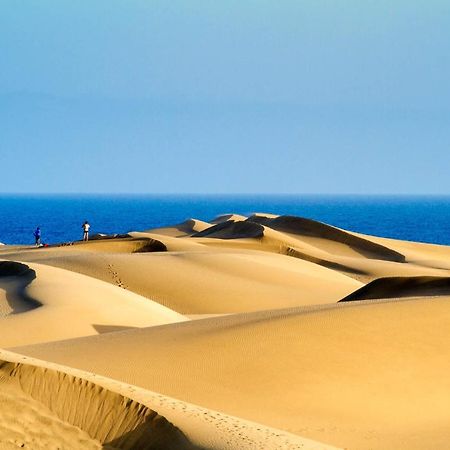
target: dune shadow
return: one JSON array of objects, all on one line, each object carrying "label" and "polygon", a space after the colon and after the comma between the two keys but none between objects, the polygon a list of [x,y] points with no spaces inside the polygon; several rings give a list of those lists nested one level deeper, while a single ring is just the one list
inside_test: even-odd
[{"label": "dune shadow", "polygon": [[385,277],[376,279],[342,299],[338,302],[344,302],[364,300],[391,298],[418,297],[429,297],[446,296],[450,295],[450,277],[417,276],[415,277]]},{"label": "dune shadow", "polygon": [[13,261],[0,261],[0,283],[5,290],[6,294],[6,299],[12,311],[11,314],[15,314],[25,312],[36,308],[43,305],[39,301],[35,300],[26,293],[26,289],[36,278],[36,272],[27,265],[25,264]]},{"label": "dune shadow", "polygon": [[199,232],[192,234],[192,238],[204,237],[222,239],[232,239],[255,238],[262,238],[264,235],[264,229],[260,224],[246,221],[236,221],[230,220],[228,221],[219,223]]},{"label": "dune shadow", "polygon": [[17,382],[23,392],[31,398],[49,408],[51,412],[61,420],[86,432],[90,437],[99,441],[105,449],[140,450],[192,450],[197,449],[180,429],[146,405],[84,378],[51,368],[0,359],[0,378]]},{"label": "dune shadow", "polygon": [[158,240],[151,238],[147,238],[143,239],[134,239],[135,242],[141,244],[132,252],[135,253],[158,252],[164,252],[168,251],[166,245],[162,242]]},{"label": "dune shadow", "polygon": [[293,216],[279,216],[275,218],[269,218],[261,216],[250,216],[247,221],[263,225],[278,231],[301,236],[325,239],[343,244],[351,248],[363,256],[372,259],[376,259],[402,263],[406,260],[404,255],[383,245],[376,243],[335,227],[310,219]]},{"label": "dune shadow", "polygon": [[145,422],[140,424],[133,429],[112,440],[104,443],[102,447],[106,450],[124,449],[141,450],[202,450],[200,447],[196,446],[189,441],[181,431],[174,426],[172,432],[172,442],[169,443],[166,435],[155,432],[158,428],[165,425],[167,421],[164,417],[160,416],[155,413],[155,415],[147,417]]},{"label": "dune shadow", "polygon": [[367,272],[359,269],[335,262],[320,258],[315,257],[307,254],[291,247],[287,247],[285,251],[286,255],[307,261],[324,267],[333,270],[346,273],[352,275],[367,275]]},{"label": "dune shadow", "polygon": [[138,328],[139,327],[128,326],[112,325],[108,325],[92,324],[92,327],[100,334],[104,334],[114,332],[129,330]]}]

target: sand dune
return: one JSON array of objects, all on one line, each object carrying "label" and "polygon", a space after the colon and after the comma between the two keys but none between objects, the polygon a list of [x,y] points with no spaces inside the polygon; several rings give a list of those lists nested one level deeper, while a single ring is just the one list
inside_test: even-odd
[{"label": "sand dune", "polygon": [[0,347],[6,347],[35,342],[41,342],[88,335],[128,327],[142,327],[186,320],[182,315],[133,293],[93,278],[60,269],[37,264],[25,265],[21,263],[3,262],[0,266],[0,311],[3,310],[3,317],[0,316]]},{"label": "sand dune", "polygon": [[387,277],[374,280],[351,294],[340,301],[342,302],[349,301],[373,299],[413,297],[450,296],[450,277],[418,277]]},{"label": "sand dune", "polygon": [[281,255],[250,251],[231,252],[206,251],[202,252],[171,252],[125,255],[121,254],[77,255],[40,260],[40,264],[45,263],[86,274],[103,280],[112,282],[120,280],[120,285],[128,290],[136,292],[182,314],[212,314],[231,313],[320,303],[335,302],[361,287],[361,283],[335,272],[308,262],[287,258]]},{"label": "sand dune", "polygon": [[[390,260],[392,256],[389,245],[382,245],[381,254],[376,258],[365,256],[361,251],[357,251],[350,245],[345,244],[332,238],[318,238],[300,234],[283,232],[264,226],[264,234],[262,238],[216,239],[206,237],[194,239],[204,246],[223,249],[228,249],[232,248],[262,251],[281,254],[302,259],[334,270],[366,283],[380,277],[393,276],[448,276],[450,268],[450,251],[446,248],[426,244],[410,243],[398,245],[391,244],[389,240],[381,241],[392,246],[394,255],[398,254],[403,256],[398,258],[401,262]],[[370,248],[373,243],[377,244],[380,239],[372,236],[358,235],[358,246]],[[355,233],[345,232],[350,235]],[[349,241],[353,242],[351,236]]]},{"label": "sand dune", "polygon": [[[182,224],[84,243],[37,249],[23,246],[2,246],[0,254],[0,345],[44,361],[26,360],[2,351],[0,375],[1,393],[0,428],[12,430],[0,435],[0,443],[34,442],[35,448],[45,448],[58,442],[70,448],[128,447],[150,430],[138,424],[142,417],[135,411],[156,411],[175,427],[183,445],[192,445],[207,449],[262,449],[327,448],[322,442],[341,448],[410,450],[447,448],[450,385],[445,374],[449,373],[450,287],[450,248],[358,234],[307,219],[259,213],[249,217],[227,214],[208,223],[191,219]],[[79,415],[93,418],[90,408],[101,403],[109,406],[122,432],[102,420],[78,425],[72,419]],[[49,390],[54,385],[70,399],[72,394],[83,400],[84,406],[61,403]],[[39,440],[34,422],[51,431]],[[57,411],[69,407],[71,420]],[[123,406],[126,397],[134,409],[129,412]],[[22,425],[12,422],[19,413]],[[102,432],[117,434],[107,440]]]},{"label": "sand dune", "polygon": [[205,237],[225,239],[256,238],[262,238],[264,234],[264,227],[258,224],[245,221],[237,221],[229,220],[224,222],[223,222],[206,229],[200,232],[195,233],[192,237]]},{"label": "sand dune", "polygon": [[[0,353],[5,359],[0,361],[0,395],[6,403],[7,409],[0,408],[0,442],[10,443],[12,448],[23,447],[38,449],[56,448],[73,449],[87,448],[98,449],[102,448],[113,449],[191,449],[195,448],[181,432],[163,417],[146,406],[86,379],[47,367],[34,366],[28,363],[19,362],[10,354]],[[14,433],[6,433],[4,429],[12,429]]]},{"label": "sand dune", "polygon": [[13,313],[19,313],[31,310],[41,305],[34,299],[26,295],[26,287],[35,279],[36,275],[34,270],[30,269],[27,265],[11,261],[0,261],[0,318],[5,317]]},{"label": "sand dune", "polygon": [[212,226],[211,224],[197,219],[189,219],[181,223],[170,227],[157,228],[144,231],[150,233],[168,236],[176,237],[180,237],[189,236],[198,232],[200,232]]},{"label": "sand dune", "polygon": [[222,223],[228,221],[243,221],[247,219],[248,218],[242,215],[236,214],[231,213],[233,214],[228,214],[220,215],[216,217],[212,220],[209,222],[212,224],[217,224]]},{"label": "sand dune", "polygon": [[[445,357],[450,330],[450,300],[442,297],[431,301],[420,299],[404,301],[365,302],[227,316],[158,327],[114,333],[68,341],[17,349],[21,353],[91,371],[201,405],[288,431],[292,433],[347,448],[368,449],[402,448],[415,449],[447,447],[447,418],[450,411],[447,400],[450,394],[450,383],[445,375],[450,369],[450,359]],[[145,363],[150,354],[152,365]]]},{"label": "sand dune", "polygon": [[[0,408],[0,445],[11,444],[11,449],[23,446],[35,449],[61,448],[68,449],[90,448],[119,449],[176,449],[229,450],[238,448],[246,450],[274,448],[317,450],[332,450],[333,447],[264,426],[193,405],[159,394],[97,375],[0,350],[0,397],[8,409]],[[175,426],[175,422],[182,425],[185,433]]]},{"label": "sand dune", "polygon": [[309,219],[301,218],[293,216],[279,216],[274,218],[270,218],[262,216],[251,216],[248,221],[264,225],[278,231],[310,238],[310,241],[319,245],[319,239],[331,242],[342,244],[353,251],[371,259],[378,259],[399,262],[404,262],[406,258],[402,254],[382,245],[347,232],[338,228],[319,222]]},{"label": "sand dune", "polygon": [[[133,237],[100,239],[87,242],[77,242],[72,244],[77,251],[94,252],[132,253],[167,251],[167,247],[159,240],[147,236],[143,238],[137,238]],[[35,249],[38,251],[45,251],[49,249]],[[67,245],[62,247],[67,249]]]}]

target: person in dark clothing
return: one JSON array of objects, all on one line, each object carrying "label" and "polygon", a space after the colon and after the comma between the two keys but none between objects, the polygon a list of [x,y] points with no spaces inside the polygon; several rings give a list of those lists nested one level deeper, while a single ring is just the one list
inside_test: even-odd
[{"label": "person in dark clothing", "polygon": [[37,227],[35,231],[34,230],[35,243],[36,247],[39,247],[41,244],[41,232],[40,227]]}]

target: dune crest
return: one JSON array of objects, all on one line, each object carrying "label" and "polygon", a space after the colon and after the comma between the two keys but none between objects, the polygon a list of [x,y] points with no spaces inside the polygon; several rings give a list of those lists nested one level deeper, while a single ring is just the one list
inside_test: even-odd
[{"label": "dune crest", "polygon": [[[0,346],[5,347],[97,334],[102,326],[127,327],[138,327],[162,324],[187,320],[185,317],[157,303],[121,288],[99,280],[62,269],[36,264],[26,264],[7,261],[0,268],[8,274],[16,272],[15,276],[7,276],[7,287],[0,276],[0,286],[5,286],[4,294],[0,289],[0,306],[9,304],[10,312],[0,316]],[[66,326],[69,319],[70,326]],[[110,270],[115,271],[111,265]]]},{"label": "dune crest", "polygon": [[347,232],[338,228],[310,219],[303,218],[292,216],[280,216],[273,218],[262,216],[251,216],[248,221],[260,224],[285,233],[306,237],[323,239],[336,242],[347,246],[364,256],[371,259],[379,259],[397,262],[405,262],[405,257],[400,253],[382,245]]},{"label": "dune crest", "polygon": [[220,239],[231,239],[254,238],[262,238],[264,234],[264,228],[258,224],[245,221],[241,221],[227,220],[228,221],[221,222],[200,232],[193,234],[192,237],[206,237]]},{"label": "dune crest", "polygon": [[168,227],[156,228],[143,231],[146,233],[159,234],[164,236],[179,237],[186,237],[211,227],[211,224],[197,219],[189,219],[179,224]]},{"label": "dune crest", "polygon": [[[30,414],[33,419],[39,419],[39,412],[46,412],[47,419],[60,420],[59,426],[66,432],[70,431],[68,448],[89,448],[153,450],[159,449],[176,450],[252,450],[257,449],[261,450],[282,448],[288,450],[338,450],[331,446],[194,405],[108,378],[68,367],[19,355],[8,351],[0,350],[0,386],[3,392],[13,391],[15,397],[21,396],[38,405],[39,411],[34,410],[16,411],[19,415],[25,413]],[[6,425],[11,425],[12,417],[6,417]],[[3,418],[0,410],[0,425]],[[159,415],[154,409],[164,413]],[[28,436],[18,436],[24,440]],[[39,430],[33,430],[37,435]]]},{"label": "dune crest", "polygon": [[243,221],[247,219],[247,217],[243,216],[243,215],[231,213],[232,214],[226,214],[220,215],[211,220],[210,221],[211,224],[217,224],[222,223],[228,221],[235,221],[235,222],[239,221]]},{"label": "dune crest", "polygon": [[340,300],[340,302],[375,299],[397,298],[410,297],[425,297],[450,296],[450,277],[441,277],[417,276],[415,277],[385,277],[374,280],[351,294]]},{"label": "dune crest", "polygon": [[[40,409],[47,409],[63,423],[64,433],[72,429],[64,424],[69,424],[83,431],[75,442],[65,443],[76,450],[77,446],[88,448],[88,437],[102,444],[97,446],[94,441],[89,444],[91,448],[130,449],[194,449],[194,447],[180,431],[164,418],[148,407],[133,400],[85,379],[56,370],[8,360],[0,360],[0,386],[4,392],[13,389],[22,393],[23,398],[31,397],[37,405],[44,405]],[[32,432],[29,428],[21,437],[25,442],[29,440]],[[36,411],[28,411],[25,405],[25,411],[16,411],[16,415],[27,414],[36,415]],[[12,426],[13,422],[9,422],[6,416],[4,426]],[[39,436],[40,431],[34,430],[35,434]],[[75,430],[71,433],[77,438]]]},{"label": "dune crest", "polygon": [[[17,370],[28,380],[51,380],[65,393],[67,384],[89,392],[76,394],[94,404],[87,396],[94,395],[110,406],[110,396],[101,390],[112,391],[130,400],[133,410],[116,419],[120,427],[127,415],[134,424],[141,404],[172,422],[193,445],[213,450],[327,448],[326,444],[364,450],[400,450],[445,449],[449,446],[446,419],[450,413],[447,399],[450,395],[448,351],[450,310],[450,248],[367,236],[306,219],[258,213],[248,218],[228,215],[210,223],[192,220],[170,227],[71,245],[38,249],[15,246],[0,248],[0,308],[0,344],[42,361],[6,357],[0,359],[66,374],[51,376],[29,368]],[[71,442],[86,442],[85,448],[121,444],[117,439],[139,437],[139,424],[132,431],[106,441],[104,435],[68,427]],[[6,416],[30,397],[29,391],[18,390],[14,364],[4,363],[8,389]],[[57,429],[72,426],[34,402],[31,417],[49,418]],[[40,386],[43,396],[60,401]],[[102,424],[91,424],[100,431]]]},{"label": "dune crest", "polygon": [[[416,449],[430,448],[445,449],[447,444],[447,429],[444,422],[450,411],[447,400],[450,393],[450,384],[444,374],[450,370],[449,358],[443,358],[450,335],[448,324],[450,313],[449,297],[440,297],[430,301],[422,298],[399,301],[378,301],[352,302],[224,316],[159,327],[140,329],[14,349],[20,353],[102,374],[192,403],[257,422],[315,440],[346,448],[375,449],[395,448]],[[154,357],[152,365],[146,365],[144,356],[150,354]],[[411,433],[411,429],[421,429],[431,427],[422,433]]]}]

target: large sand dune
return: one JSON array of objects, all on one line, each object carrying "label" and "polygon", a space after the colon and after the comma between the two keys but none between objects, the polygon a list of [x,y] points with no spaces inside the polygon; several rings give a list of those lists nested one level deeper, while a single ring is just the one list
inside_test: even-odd
[{"label": "large sand dune", "polygon": [[149,230],[147,230],[147,233],[160,234],[160,235],[176,237],[182,237],[189,236],[206,229],[212,226],[211,224],[197,219],[189,219],[181,223],[170,227],[157,228]]},{"label": "large sand dune", "polygon": [[[22,260],[34,261],[78,272],[113,283],[158,302],[182,314],[199,314],[232,313],[322,303],[335,302],[362,286],[360,283],[342,274],[303,260],[291,258],[269,252],[249,250],[212,249],[203,245],[203,251],[195,251],[158,252],[141,254],[77,252],[75,245],[72,253],[68,253],[66,248],[22,253]],[[20,257],[17,253],[11,256]]]},{"label": "large sand dune", "polygon": [[450,359],[443,356],[450,340],[450,298],[437,299],[366,303],[264,312],[215,318],[147,329],[133,330],[50,344],[16,349],[18,352],[94,372],[163,393],[174,397],[335,445],[350,448],[445,448],[447,441],[446,417],[449,413],[450,380],[444,375],[450,371]]},{"label": "large sand dune", "polygon": [[38,264],[29,264],[6,262],[0,262],[0,312],[4,311],[0,316],[0,346],[4,348],[31,342],[40,342],[70,338],[130,327],[142,327],[186,320],[183,316],[159,304],[128,291],[96,279],[65,270]]},{"label": "large sand dune", "polygon": [[0,444],[8,444],[12,448],[22,447],[36,449],[60,448],[65,449],[151,449],[164,448],[178,450],[195,448],[181,432],[164,418],[148,407],[88,379],[45,366],[38,366],[22,362],[16,355],[0,351],[0,396],[2,403],[0,410]]},{"label": "large sand dune", "polygon": [[[33,442],[37,449],[59,444],[66,448],[141,448],[128,443],[142,438],[143,448],[152,441],[133,411],[122,408],[125,397],[140,411],[157,411],[184,445],[212,449],[279,449],[339,447],[353,449],[448,449],[447,419],[450,414],[449,352],[450,332],[450,248],[358,234],[307,219],[260,213],[248,217],[228,214],[207,222],[191,219],[181,224],[119,236],[100,236],[98,240],[39,249],[22,246],[2,246],[0,250],[0,346],[27,355],[26,359],[3,350],[1,368],[0,448]],[[91,408],[99,402],[114,403],[110,417],[117,417],[117,425],[93,416]],[[62,398],[49,391],[52,385],[65,394]],[[73,394],[81,400],[63,402]],[[60,414],[68,406],[71,418]],[[89,424],[72,420],[76,418],[90,420]],[[157,448],[172,448],[164,442]]]},{"label": "large sand dune", "polygon": [[[31,448],[35,450],[45,450],[50,448],[77,449],[170,450],[214,450],[284,448],[291,450],[332,450],[333,447],[261,425],[223,414],[94,374],[0,350],[0,399],[2,403],[0,410],[0,448]],[[184,433],[166,418],[183,425]]]}]

